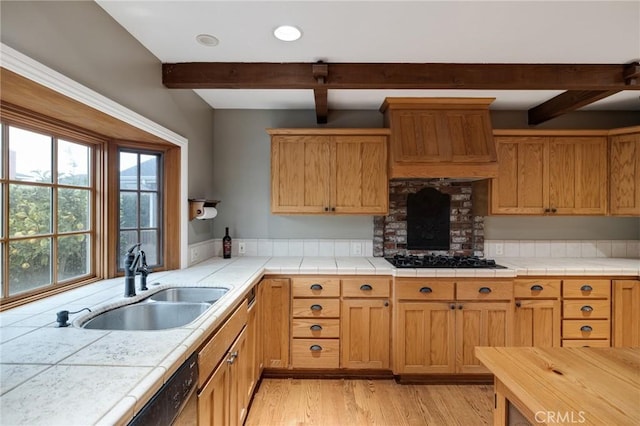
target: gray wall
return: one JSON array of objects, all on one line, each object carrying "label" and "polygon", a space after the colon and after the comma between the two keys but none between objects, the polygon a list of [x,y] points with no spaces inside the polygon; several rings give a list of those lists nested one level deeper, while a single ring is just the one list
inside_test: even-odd
[{"label": "gray wall", "polygon": [[[213,177],[211,173],[211,161],[213,157],[213,113],[211,108],[191,90],[168,90],[162,85],[161,62],[147,50],[93,1],[49,1],[39,2],[2,0],[0,4],[0,38],[3,43],[78,82],[183,136],[189,140],[189,176],[188,181],[189,197],[212,197]],[[211,221],[192,221],[189,227],[189,242],[193,243],[213,238],[213,227]]]},{"label": "gray wall", "polygon": [[[214,221],[215,236],[221,237],[228,226],[233,237],[244,238],[331,238],[373,239],[373,221],[371,216],[343,216],[271,215],[270,210],[270,138],[264,129],[288,127],[316,127],[315,111],[307,110],[216,110],[214,114],[214,153],[213,168],[215,195],[221,202],[218,206],[219,215]],[[329,114],[330,127],[382,127],[382,115],[374,111],[335,111]]]},{"label": "gray wall", "polygon": [[[270,140],[265,128],[290,127],[316,127],[314,111],[292,110],[216,110],[214,114],[214,151],[213,170],[215,195],[221,202],[218,206],[219,215],[213,222],[216,237],[221,237],[228,226],[233,237],[241,238],[372,238],[373,221],[371,216],[286,216],[270,214]],[[488,217],[485,224],[485,239],[640,239],[640,218],[585,217]],[[561,119],[553,120],[546,124],[546,128],[613,128],[640,124],[640,113],[604,113],[572,113]],[[383,127],[382,114],[376,111],[332,111],[329,116],[329,127]],[[494,111],[492,117],[495,128],[527,128],[526,112]]]}]

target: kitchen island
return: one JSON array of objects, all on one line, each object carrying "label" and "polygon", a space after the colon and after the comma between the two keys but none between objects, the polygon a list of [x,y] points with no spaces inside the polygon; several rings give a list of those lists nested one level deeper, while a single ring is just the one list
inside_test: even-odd
[{"label": "kitchen island", "polygon": [[494,414],[494,425],[509,425],[509,404],[513,404],[522,415],[532,424],[559,424],[614,425],[619,426],[640,424],[640,348],[545,348],[523,347],[476,347],[476,357],[493,372],[496,400]]},{"label": "kitchen island", "polygon": [[[231,259],[212,258],[187,269],[153,273],[148,278],[151,293],[170,286],[199,286],[226,287],[231,290],[196,321],[183,327],[160,331],[121,331],[89,330],[76,327],[56,328],[56,312],[63,310],[76,311],[86,307],[95,311],[130,303],[147,297],[142,291],[134,298],[124,298],[124,278],[104,280],[0,313],[0,424],[54,425],[59,424],[127,424],[177,369],[225,320],[246,297],[247,293],[266,275],[342,275],[422,277],[497,277],[504,278],[526,275],[574,275],[639,277],[640,267],[637,259],[496,259],[508,269],[490,270],[448,269],[395,269],[383,258],[357,257],[330,258],[310,257],[239,257]],[[82,313],[70,318],[76,325],[90,314]]]}]

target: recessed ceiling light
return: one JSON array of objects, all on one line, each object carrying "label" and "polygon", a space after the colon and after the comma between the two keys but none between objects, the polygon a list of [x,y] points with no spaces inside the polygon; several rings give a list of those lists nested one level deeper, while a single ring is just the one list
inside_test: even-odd
[{"label": "recessed ceiling light", "polygon": [[300,29],[294,26],[287,25],[283,25],[276,28],[273,33],[276,38],[282,41],[295,41],[299,39],[302,34]]},{"label": "recessed ceiling light", "polygon": [[205,46],[210,47],[216,46],[219,44],[219,40],[215,37],[211,35],[207,34],[200,34],[196,36],[196,38],[197,42]]}]

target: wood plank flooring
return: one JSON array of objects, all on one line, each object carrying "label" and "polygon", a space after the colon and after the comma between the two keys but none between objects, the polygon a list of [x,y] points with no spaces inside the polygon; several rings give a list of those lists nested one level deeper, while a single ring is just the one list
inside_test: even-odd
[{"label": "wood plank flooring", "polygon": [[492,424],[493,404],[493,385],[401,385],[392,380],[322,379],[263,379],[254,398],[245,423],[246,426],[307,425],[333,426],[382,425],[396,426],[409,425],[428,425],[441,426],[455,425],[468,426]]}]

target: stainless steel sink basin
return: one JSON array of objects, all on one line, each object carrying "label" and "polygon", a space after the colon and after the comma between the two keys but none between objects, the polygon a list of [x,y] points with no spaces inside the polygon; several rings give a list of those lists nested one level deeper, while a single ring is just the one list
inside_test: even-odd
[{"label": "stainless steel sink basin", "polygon": [[161,330],[183,326],[192,322],[209,308],[212,305],[208,303],[164,303],[143,302],[119,307],[101,314],[82,324],[83,328],[89,329],[112,330]]},{"label": "stainless steel sink basin", "polygon": [[177,302],[199,302],[214,303],[224,295],[229,289],[218,287],[175,287],[159,291],[159,292],[149,297],[150,300],[158,301]]}]

